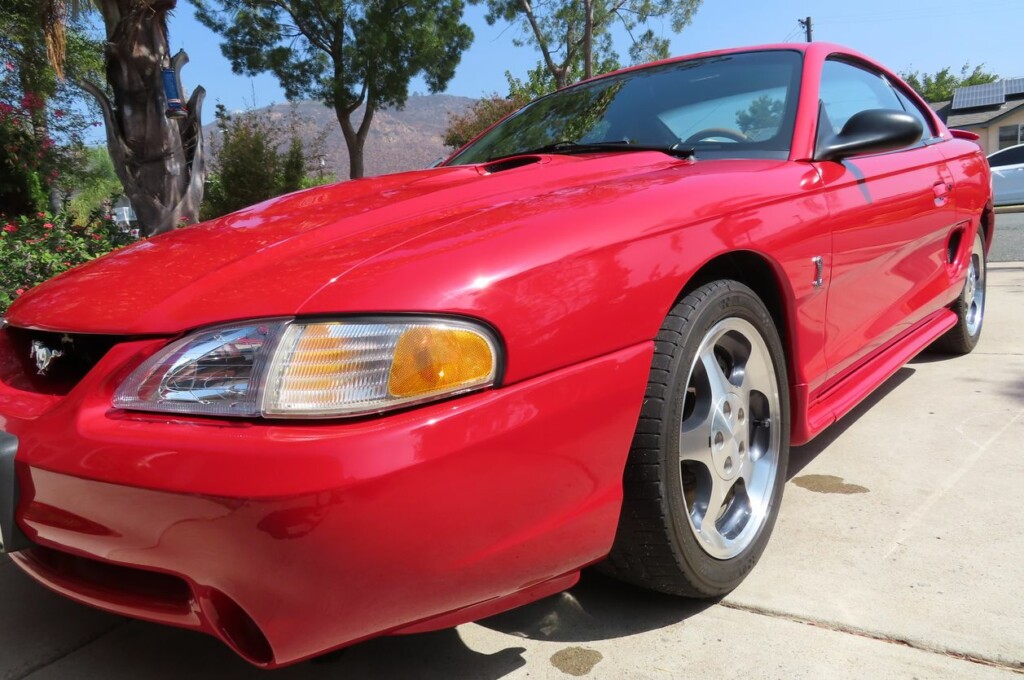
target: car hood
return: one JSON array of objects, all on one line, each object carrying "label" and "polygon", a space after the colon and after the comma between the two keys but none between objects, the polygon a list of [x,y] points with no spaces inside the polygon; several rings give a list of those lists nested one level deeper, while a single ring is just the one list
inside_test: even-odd
[{"label": "car hood", "polygon": [[[488,229],[505,228],[519,221],[526,203],[534,220],[540,215],[555,226],[586,198],[588,187],[674,183],[712,168],[717,163],[680,160],[657,153],[637,153],[579,157],[539,156],[526,165],[491,173],[487,166],[447,167],[350,181],[280,197],[212,221],[142,241],[63,274],[27,292],[11,308],[7,318],[13,326],[73,332],[139,335],[174,333],[209,324],[245,318],[280,316],[318,312],[307,303],[327,286],[345,282],[346,275],[392,250],[415,247],[426,252],[451,240],[452,232],[472,232],[483,239]],[[390,311],[347,306],[344,295],[331,301],[331,311]]]}]

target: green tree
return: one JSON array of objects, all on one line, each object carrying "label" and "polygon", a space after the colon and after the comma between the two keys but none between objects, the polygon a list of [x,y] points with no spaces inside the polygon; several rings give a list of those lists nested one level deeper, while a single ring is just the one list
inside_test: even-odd
[{"label": "green tree", "polygon": [[532,3],[528,0],[485,0],[488,10],[487,21],[492,24],[502,20],[518,27],[527,38],[517,40],[519,45],[532,44],[542,53],[541,65],[551,79],[547,84],[536,74],[530,75],[534,85],[550,91],[614,68],[619,61],[611,45],[611,29],[617,22],[628,31],[633,41],[630,51],[631,59],[636,63],[668,56],[668,39],[656,36],[648,24],[653,20],[667,21],[673,31],[678,33],[690,23],[703,0],[558,0]]},{"label": "green tree", "polygon": [[93,9],[101,16],[104,34],[105,85],[83,77],[77,81],[95,100],[103,115],[109,152],[125,192],[131,201],[143,232],[148,235],[164,232],[197,219],[206,176],[201,115],[205,89],[196,87],[184,108],[183,117],[169,117],[162,70],[168,67],[178,73],[189,59],[183,50],[171,57],[168,42],[167,17],[176,7],[178,0],[45,0],[37,4],[41,15],[40,21],[50,61],[58,74],[63,70],[67,29],[77,13]]},{"label": "green tree", "polygon": [[759,140],[766,132],[771,136],[780,125],[784,109],[784,102],[768,95],[762,95],[752,101],[749,107],[745,110],[741,110],[736,113],[736,119],[739,130],[754,140]]},{"label": "green tree", "polygon": [[101,211],[106,203],[123,190],[106,147],[97,146],[82,149],[82,161],[79,169],[74,174],[73,181],[76,188],[70,195],[69,209],[75,222],[79,224],[85,224],[91,216]]},{"label": "green tree", "polygon": [[[202,219],[212,219],[280,195],[336,181],[333,175],[318,172],[316,177],[310,175],[306,144],[300,135],[300,127],[305,126],[308,132],[310,120],[301,118],[293,106],[288,122],[273,108],[229,114],[222,104],[216,106],[217,133],[210,138],[211,171],[202,209]],[[315,155],[321,148],[325,137],[322,133],[311,139],[310,145]]]},{"label": "green tree", "polygon": [[[461,0],[200,0],[193,0],[199,20],[225,38],[221,48],[237,73],[252,74],[268,71],[277,77],[289,99],[316,98],[334,109],[348,148],[351,178],[364,175],[364,145],[376,111],[384,106],[402,107],[406,101],[411,78],[422,74],[430,91],[442,91],[453,76],[462,54],[472,41],[472,30],[462,22],[465,1]],[[356,120],[356,112],[362,107],[362,119]]]},{"label": "green tree", "polygon": [[530,97],[524,96],[503,97],[497,93],[493,93],[478,100],[467,110],[461,113],[453,113],[449,115],[448,126],[444,134],[444,144],[453,149],[460,148],[498,121],[516,111],[530,101]]},{"label": "green tree", "polygon": [[934,73],[924,73],[912,70],[901,72],[899,75],[928,102],[948,101],[952,99],[956,89],[967,86],[991,83],[998,80],[999,76],[984,70],[984,64],[977,65],[972,70],[966,62],[961,68],[959,76],[953,72],[951,67],[946,67]]},{"label": "green tree", "polygon": [[[29,213],[49,208],[56,211],[84,160],[82,142],[84,133],[96,116],[78,106],[81,91],[61,78],[49,61],[47,47],[41,27],[44,18],[39,3],[32,0],[6,0],[4,11],[0,13],[0,115],[1,121],[0,166],[4,172],[0,186],[0,205],[9,210],[22,205],[21,213]],[[69,76],[79,76],[102,67],[102,43],[89,37],[87,24],[80,20],[68,22],[63,40],[64,66]]]},{"label": "green tree", "polygon": [[302,189],[306,176],[307,165],[303,140],[293,131],[287,150],[280,160],[281,172],[279,187],[282,193],[288,193]]},{"label": "green tree", "polygon": [[210,140],[213,158],[210,184],[205,197],[202,213],[204,219],[215,218],[279,195],[281,162],[277,149],[282,137],[281,131],[269,117],[252,110],[231,116],[222,105],[218,104],[216,114],[219,140]]}]

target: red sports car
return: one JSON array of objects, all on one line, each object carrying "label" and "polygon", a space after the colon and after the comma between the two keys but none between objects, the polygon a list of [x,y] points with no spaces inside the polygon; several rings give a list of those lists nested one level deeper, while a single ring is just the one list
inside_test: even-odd
[{"label": "red sports car", "polygon": [[432,630],[480,618],[565,589],[592,563],[632,583],[679,595],[713,598],[734,588],[753,567],[768,541],[781,502],[790,445],[809,441],[930,344],[956,354],[972,351],[983,327],[986,253],[994,228],[989,167],[970,134],[947,130],[922,100],[889,70],[847,48],[816,43],[756,47],[694,55],[616,72],[545,96],[504,120],[434,169],[366,179],[300,192],[126,248],[41,285],[16,301],[0,332],[0,520],[4,548],[29,576],[74,600],[133,617],[205,631],[261,667],[289,664],[374,635]]}]

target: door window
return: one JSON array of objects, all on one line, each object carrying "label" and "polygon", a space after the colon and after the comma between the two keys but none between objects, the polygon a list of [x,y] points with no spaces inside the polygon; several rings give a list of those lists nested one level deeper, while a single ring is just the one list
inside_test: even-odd
[{"label": "door window", "polygon": [[926,140],[935,136],[935,131],[932,126],[931,119],[921,108],[918,104],[902,91],[898,85],[893,85],[893,88],[904,110],[908,113],[913,116],[922,124],[923,136]]},{"label": "door window", "polygon": [[820,96],[832,133],[838,133],[852,116],[862,111],[876,109],[904,110],[891,86],[878,74],[842,61],[831,60],[826,61],[823,67]]}]

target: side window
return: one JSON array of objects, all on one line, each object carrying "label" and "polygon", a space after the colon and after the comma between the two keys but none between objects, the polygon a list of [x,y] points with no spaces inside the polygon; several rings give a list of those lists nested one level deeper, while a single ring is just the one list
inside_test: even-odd
[{"label": "side window", "polygon": [[820,96],[826,114],[833,133],[838,133],[849,119],[855,114],[865,110],[878,109],[902,110],[903,107],[890,85],[880,75],[842,61],[828,60],[823,67]]},{"label": "side window", "polygon": [[1024,145],[1017,148],[1006,149],[992,156],[989,161],[991,167],[999,167],[1011,165],[1024,164]]},{"label": "side window", "polygon": [[921,123],[923,131],[923,138],[928,139],[935,136],[935,132],[930,121],[930,117],[923,112],[917,103],[912,100],[901,90],[899,86],[894,85],[893,87],[902,106],[905,111],[916,118]]}]

